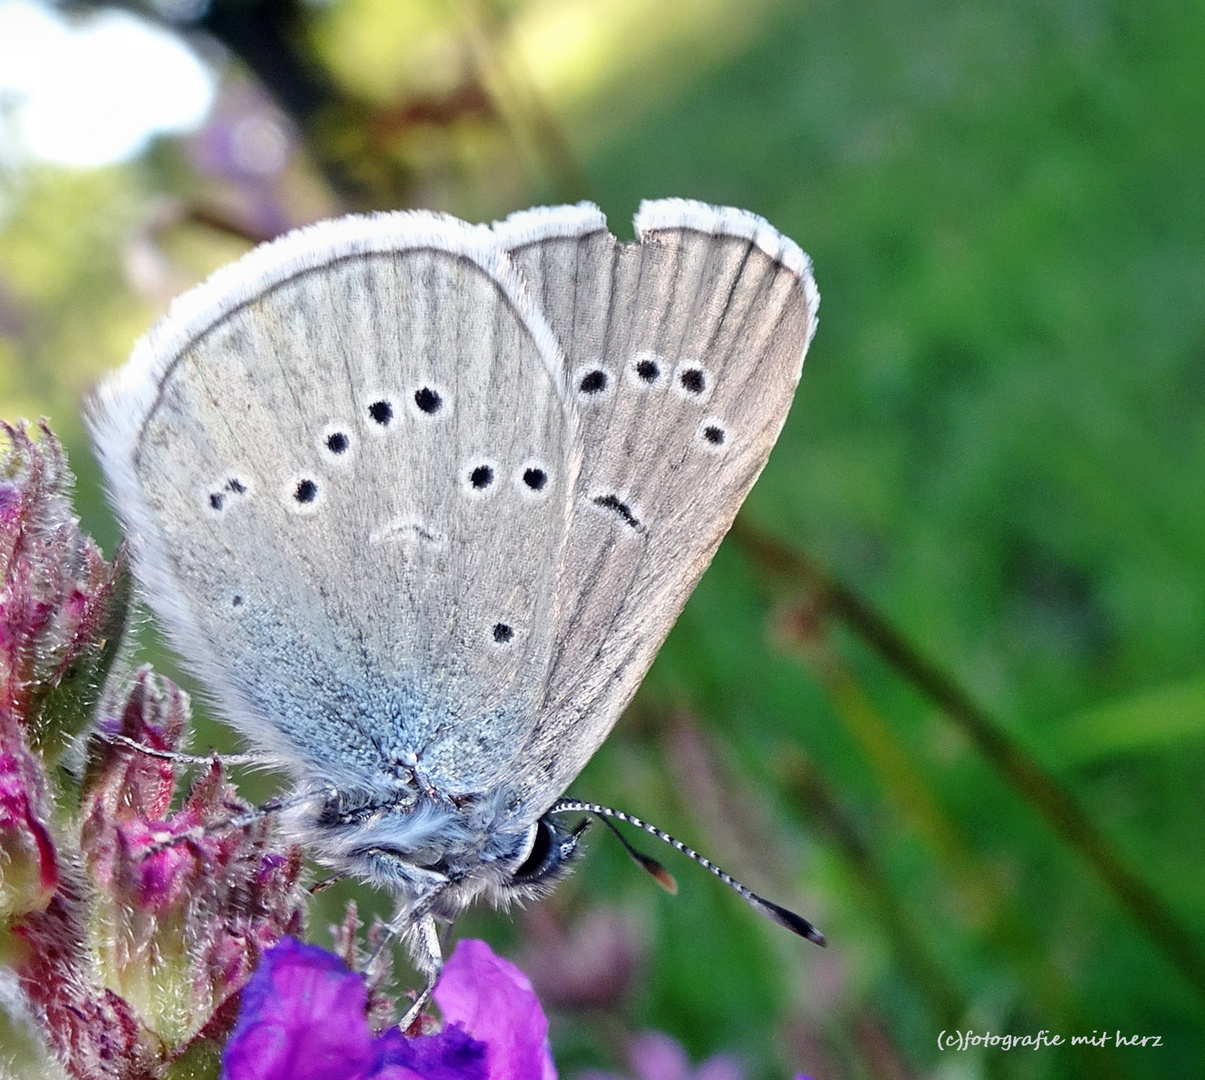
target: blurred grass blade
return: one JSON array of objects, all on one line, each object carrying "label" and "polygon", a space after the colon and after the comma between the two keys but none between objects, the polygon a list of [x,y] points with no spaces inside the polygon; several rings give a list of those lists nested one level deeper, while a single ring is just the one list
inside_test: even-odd
[{"label": "blurred grass blade", "polygon": [[1076,767],[1111,756],[1162,749],[1181,741],[1198,740],[1205,736],[1205,675],[1193,679],[1162,686],[1147,692],[1113,701],[1074,715],[1059,723],[1050,726],[1043,756],[1054,767]]},{"label": "blurred grass blade", "polygon": [[940,708],[967,736],[1026,802],[1090,865],[1103,883],[1159,948],[1167,960],[1200,995],[1205,996],[1205,953],[1195,936],[1163,900],[1132,868],[1092,821],[1070,791],[978,705],[950,675],[925,657],[862,597],[821,570],[807,556],[748,526],[739,517],[732,531],[733,538],[760,566],[800,581],[813,593],[813,604],[820,614],[836,617],[862,639],[920,693]]}]

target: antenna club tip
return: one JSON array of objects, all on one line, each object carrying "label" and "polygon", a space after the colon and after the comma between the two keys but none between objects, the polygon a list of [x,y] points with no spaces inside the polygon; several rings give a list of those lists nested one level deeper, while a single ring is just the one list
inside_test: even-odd
[{"label": "antenna club tip", "polygon": [[653,877],[662,888],[672,895],[676,895],[678,891],[678,886],[675,878],[659,861],[631,847],[630,852],[642,868]]},{"label": "antenna club tip", "polygon": [[752,905],[775,922],[796,934],[822,947],[827,947],[827,940],[824,934],[806,919],[791,911],[762,897],[752,894],[750,901]]},{"label": "antenna club tip", "polygon": [[655,868],[647,868],[649,872],[663,889],[671,895],[677,895],[678,891],[678,885],[674,876],[662,867],[658,866]]}]

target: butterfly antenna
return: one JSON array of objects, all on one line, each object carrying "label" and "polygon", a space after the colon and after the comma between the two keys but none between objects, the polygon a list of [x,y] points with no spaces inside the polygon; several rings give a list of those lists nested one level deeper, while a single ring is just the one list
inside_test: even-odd
[{"label": "butterfly antenna", "polygon": [[826,937],[811,923],[797,914],[758,895],[704,856],[658,827],[629,814],[598,804],[567,799],[556,802],[550,812],[580,812],[592,815],[610,827],[620,838],[627,850],[638,863],[661,881],[660,877],[651,867],[664,871],[656,861],[636,851],[619,832],[612,820],[621,821],[640,829],[668,844],[716,876],[756,910],[781,926],[821,946],[827,945]]},{"label": "butterfly antenna", "polygon": [[598,819],[614,834],[630,856],[640,867],[648,873],[668,892],[672,895],[676,895],[678,888],[677,883],[673,876],[660,862],[635,848],[622,833],[610,818],[601,815]]}]

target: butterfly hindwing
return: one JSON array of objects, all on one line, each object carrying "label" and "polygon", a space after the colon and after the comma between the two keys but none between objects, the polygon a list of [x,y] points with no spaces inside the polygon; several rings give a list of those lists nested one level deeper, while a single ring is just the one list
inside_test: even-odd
[{"label": "butterfly hindwing", "polygon": [[537,806],[556,798],[598,746],[633,693],[764,465],[787,414],[814,327],[817,298],[806,256],[758,217],[677,199],[645,204],[637,218],[638,244],[623,244],[608,233],[598,212],[575,206],[517,215],[498,230],[563,347],[567,394],[581,417],[583,460],[572,502],[568,537],[557,578],[557,641],[548,680],[544,720],[518,752],[529,764],[527,794]]}]

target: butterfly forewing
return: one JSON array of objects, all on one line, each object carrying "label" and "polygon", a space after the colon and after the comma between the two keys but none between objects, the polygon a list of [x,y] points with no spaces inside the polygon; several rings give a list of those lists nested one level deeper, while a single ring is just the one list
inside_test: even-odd
[{"label": "butterfly forewing", "polygon": [[295,241],[272,259],[261,254],[252,279],[217,281],[188,317],[157,331],[141,380],[108,392],[95,426],[119,507],[136,533],[152,604],[234,725],[289,763],[347,786],[370,786],[401,763],[415,763],[421,782],[450,796],[497,786],[497,771],[524,738],[543,693],[555,641],[554,572],[564,545],[578,461],[574,411],[563,390],[557,346],[480,231],[439,218],[432,237],[415,237],[409,227],[373,252],[323,236],[298,258]]},{"label": "butterfly forewing", "polygon": [[532,730],[518,754],[527,764],[525,794],[538,807],[555,799],[596,749],[633,693],[756,478],[784,422],[815,323],[816,296],[806,257],[758,218],[674,200],[646,205],[637,223],[643,233],[640,244],[619,243],[582,207],[522,216],[502,225],[499,232],[561,342],[565,360],[566,391],[581,416],[583,462],[572,502],[568,540],[557,572],[556,645],[548,680],[544,723]]}]

